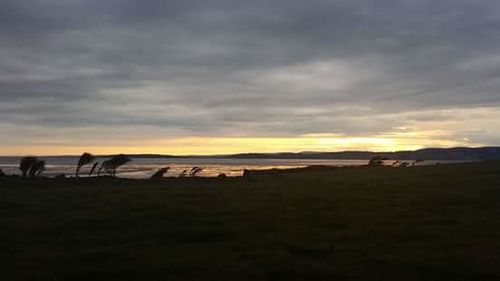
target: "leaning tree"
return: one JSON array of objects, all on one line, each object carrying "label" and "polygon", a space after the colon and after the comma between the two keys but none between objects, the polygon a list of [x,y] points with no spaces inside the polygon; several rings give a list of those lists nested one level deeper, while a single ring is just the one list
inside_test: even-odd
[{"label": "leaning tree", "polygon": [[98,174],[100,174],[100,170],[102,169],[112,177],[116,177],[116,170],[120,167],[126,164],[132,160],[127,156],[123,154],[113,156],[111,159],[102,162],[101,167],[99,170]]},{"label": "leaning tree", "polygon": [[45,161],[38,160],[30,167],[29,172],[29,176],[32,178],[39,177],[41,173],[45,170]]},{"label": "leaning tree", "polygon": [[29,156],[27,157],[23,157],[20,161],[19,169],[20,169],[22,173],[22,177],[25,178],[28,176],[28,172],[36,162],[37,164],[38,160],[36,157]]},{"label": "leaning tree", "polygon": [[167,173],[170,168],[171,167],[163,167],[165,168],[161,168],[154,173],[150,178],[151,179],[159,179],[163,178],[166,173]]},{"label": "leaning tree", "polygon": [[75,175],[75,177],[79,177],[80,170],[83,166],[91,163],[95,161],[95,157],[91,154],[87,152],[86,152],[81,155],[77,164]]}]

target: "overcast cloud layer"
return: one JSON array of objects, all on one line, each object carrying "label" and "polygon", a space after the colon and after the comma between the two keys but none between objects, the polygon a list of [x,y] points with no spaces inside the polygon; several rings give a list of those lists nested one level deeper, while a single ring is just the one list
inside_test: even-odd
[{"label": "overcast cloud layer", "polygon": [[496,0],[376,0],[314,1],[292,0],[221,1],[109,0],[34,1],[2,0],[0,7],[0,146],[66,143],[108,143],[119,138],[123,144],[142,138],[161,138],[191,136],[224,137],[295,137],[314,134],[332,134],[341,136],[364,137],[395,134],[401,131],[443,131],[442,137],[472,145],[500,145],[500,2]]}]

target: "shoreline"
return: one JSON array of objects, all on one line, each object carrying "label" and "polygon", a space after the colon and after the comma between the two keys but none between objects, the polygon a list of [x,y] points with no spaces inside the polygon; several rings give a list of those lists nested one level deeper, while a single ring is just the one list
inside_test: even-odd
[{"label": "shoreline", "polygon": [[175,176],[166,176],[159,178],[143,178],[121,177],[120,176],[112,177],[108,175],[96,176],[81,176],[77,178],[73,175],[65,175],[65,177],[55,176],[46,176],[42,175],[36,178],[29,178],[23,179],[21,175],[11,174],[0,176],[0,180],[19,180],[27,182],[32,182],[43,181],[48,182],[52,181],[63,182],[88,182],[111,181],[134,181],[139,182],[143,181],[147,182],[168,180],[173,181],[177,180],[182,181],[190,180],[213,179],[223,180],[226,179],[240,179],[249,178],[257,176],[266,176],[281,175],[312,172],[321,172],[346,169],[380,168],[384,169],[411,169],[438,166],[466,165],[493,162],[493,163],[498,161],[464,161],[462,162],[456,162],[442,163],[438,162],[431,164],[401,167],[388,165],[375,166],[365,165],[347,165],[343,166],[323,165],[311,165],[302,167],[282,168],[258,169],[243,169],[243,174],[236,176],[202,176],[187,176],[183,177]]}]

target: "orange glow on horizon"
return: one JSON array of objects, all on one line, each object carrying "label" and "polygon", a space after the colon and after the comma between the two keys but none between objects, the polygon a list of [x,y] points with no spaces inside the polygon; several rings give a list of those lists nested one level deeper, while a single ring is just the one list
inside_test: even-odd
[{"label": "orange glow on horizon", "polygon": [[78,155],[85,151],[97,154],[114,154],[118,153],[135,154],[159,154],[182,155],[203,155],[226,154],[260,152],[264,153],[281,152],[322,151],[350,151],[354,150],[373,151],[388,151],[413,150],[428,147],[439,147],[468,146],[475,145],[464,141],[454,141],[434,139],[430,136],[424,136],[416,134],[402,135],[395,134],[386,136],[366,137],[344,137],[333,135],[309,135],[292,138],[248,138],[240,137],[234,138],[184,137],[171,139],[149,140],[138,143],[134,142],[131,146],[118,145],[66,145],[62,144],[54,145],[35,145],[0,147],[0,155],[14,156],[19,155]]}]

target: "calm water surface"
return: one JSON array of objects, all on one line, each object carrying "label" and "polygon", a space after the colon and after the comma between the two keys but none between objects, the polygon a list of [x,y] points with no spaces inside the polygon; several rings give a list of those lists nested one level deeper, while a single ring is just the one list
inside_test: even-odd
[{"label": "calm water surface", "polygon": [[[200,176],[212,177],[224,173],[228,176],[240,176],[244,169],[294,168],[315,165],[348,166],[357,166],[367,164],[368,160],[338,160],[330,159],[326,160],[306,159],[225,159],[203,158],[157,158],[153,159],[149,158],[134,158],[131,162],[119,168],[117,173],[119,177],[136,178],[145,178],[149,177],[160,168],[167,167],[171,167],[166,176],[177,176],[184,170],[189,170],[196,166],[204,168]],[[46,169],[42,175],[51,176],[63,173],[67,175],[73,175],[75,172],[75,165],[78,161],[78,157],[38,157],[46,162]],[[20,174],[18,167],[20,159],[19,157],[0,157],[0,168],[7,174]],[[88,173],[92,165],[88,165],[83,167],[80,173],[83,176]],[[99,159],[96,161],[101,161],[105,159]]]},{"label": "calm water surface", "polygon": [[[131,162],[119,168],[116,174],[120,177],[131,178],[148,178],[157,170],[164,167],[171,167],[165,176],[169,177],[173,176],[177,176],[184,170],[189,171],[193,167],[202,167],[203,171],[198,175],[206,177],[214,177],[224,172],[228,176],[241,176],[244,169],[252,169],[256,170],[263,169],[280,168],[278,169],[305,167],[310,165],[347,166],[358,166],[367,164],[369,160],[309,159],[239,159],[217,158],[133,158]],[[71,177],[75,172],[75,166],[79,157],[38,157],[42,160],[46,160],[46,169],[42,175],[47,176],[54,176],[58,174],[65,174]],[[20,157],[0,157],[0,168],[7,174],[20,174],[18,167],[20,161]],[[416,165],[432,165],[438,162],[447,163],[468,162],[466,161],[424,161]],[[81,176],[87,176],[92,165],[90,164],[82,168],[80,172]],[[106,159],[96,159],[100,162]]]}]

